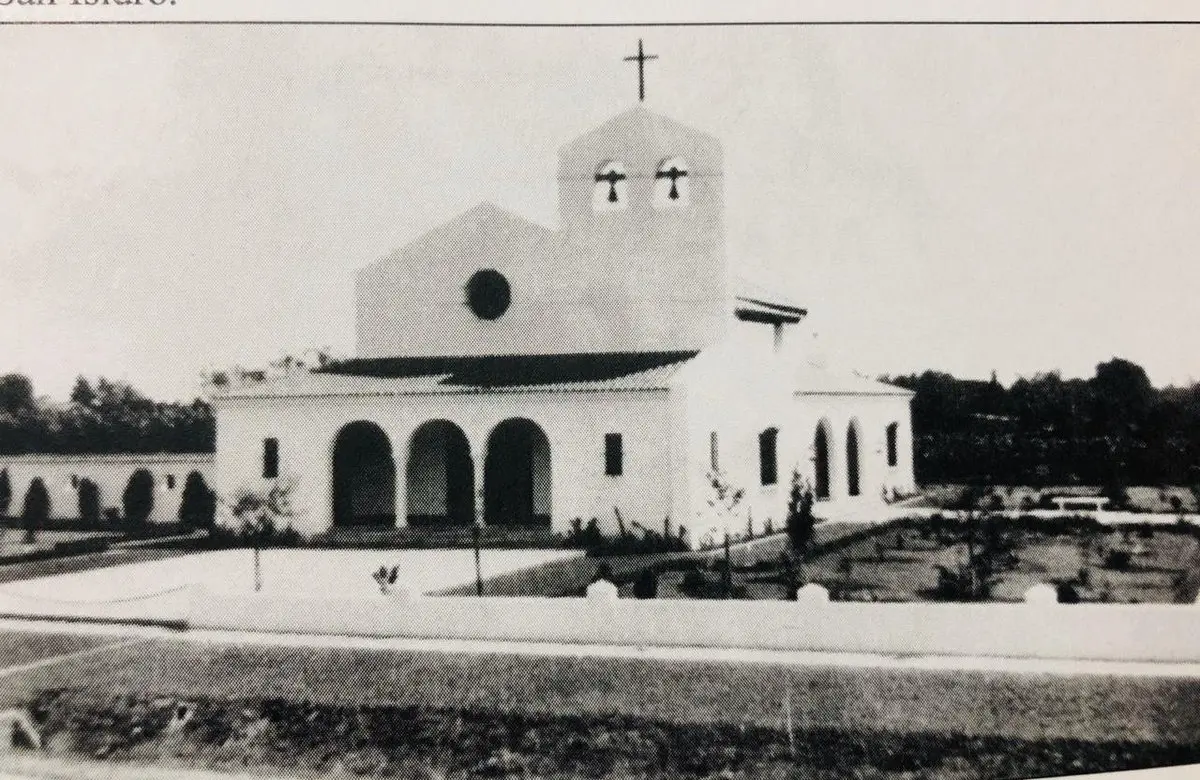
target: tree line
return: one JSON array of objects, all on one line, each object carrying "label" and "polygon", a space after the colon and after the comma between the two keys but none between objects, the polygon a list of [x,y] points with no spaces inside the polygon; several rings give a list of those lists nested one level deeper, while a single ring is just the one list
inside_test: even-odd
[{"label": "tree line", "polygon": [[[1056,372],[1039,373],[1004,386],[994,376],[986,381],[962,379],[937,371],[881,379],[914,391],[913,414],[916,477],[919,483],[963,482],[1031,485],[1200,484],[1200,382],[1187,387],[1154,388],[1141,366],[1116,357],[1097,366],[1093,377],[1066,379]],[[157,452],[212,452],[215,445],[215,425],[211,407],[200,398],[189,404],[152,401],[125,383],[100,378],[93,383],[80,376],[66,405],[38,398],[28,377],[18,374],[0,375],[0,454],[13,455],[30,453],[87,454]]]},{"label": "tree line", "polygon": [[947,373],[933,371],[882,379],[914,391],[913,416],[916,479],[921,484],[955,482],[984,484],[1067,485],[1187,485],[1200,483],[1200,383],[1185,387],[1154,388],[1141,366],[1116,357],[1097,366],[1094,377],[1083,379],[1064,379],[1056,372],[1042,373],[1019,379],[1006,388],[994,376],[988,381],[958,379]]},{"label": "tree line", "polygon": [[215,445],[215,425],[211,407],[200,398],[189,404],[154,402],[125,383],[101,377],[93,383],[83,377],[78,378],[66,405],[38,397],[29,378],[20,374],[0,375],[0,455],[15,455],[35,453],[74,454],[212,452]]}]

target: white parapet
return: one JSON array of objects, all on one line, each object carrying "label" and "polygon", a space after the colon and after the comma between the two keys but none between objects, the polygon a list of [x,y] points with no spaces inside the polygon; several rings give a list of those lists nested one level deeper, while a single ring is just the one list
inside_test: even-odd
[{"label": "white parapet", "polygon": [[1025,603],[1038,605],[1053,604],[1059,603],[1057,589],[1052,585],[1043,583],[1031,587],[1025,593],[1023,599]]},{"label": "white parapet", "polygon": [[619,597],[619,590],[615,584],[606,580],[600,579],[588,586],[586,593],[589,602],[608,603],[612,603],[617,601]]}]

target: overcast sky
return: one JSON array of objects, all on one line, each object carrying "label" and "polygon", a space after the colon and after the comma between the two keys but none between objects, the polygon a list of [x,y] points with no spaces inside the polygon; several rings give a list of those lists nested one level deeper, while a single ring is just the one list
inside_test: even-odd
[{"label": "overcast sky", "polygon": [[63,399],[76,375],[120,377],[158,398],[194,398],[201,370],[214,365],[253,364],[318,344],[353,350],[353,271],[484,199],[551,227],[556,224],[556,148],[636,101],[636,72],[621,60],[642,36],[660,59],[648,66],[648,107],[718,136],[725,146],[728,256],[743,275],[809,307],[812,351],[832,364],[875,374],[938,368],[964,376],[1011,378],[1049,369],[1084,376],[1114,354],[1142,363],[1158,385],[1200,379],[1200,263],[1200,27],[830,27],[594,29],[266,28],[0,28],[0,371],[30,374],[39,392]]}]

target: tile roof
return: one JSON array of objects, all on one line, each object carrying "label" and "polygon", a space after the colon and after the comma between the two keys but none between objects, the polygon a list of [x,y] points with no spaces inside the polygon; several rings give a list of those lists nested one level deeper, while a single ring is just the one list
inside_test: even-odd
[{"label": "tile roof", "polygon": [[671,352],[583,353],[548,355],[500,355],[376,358],[359,358],[340,361],[315,372],[286,376],[260,383],[236,385],[221,392],[224,397],[257,397],[358,394],[369,395],[405,395],[489,392],[570,392],[650,390],[666,389],[679,368],[697,355],[696,351]]}]

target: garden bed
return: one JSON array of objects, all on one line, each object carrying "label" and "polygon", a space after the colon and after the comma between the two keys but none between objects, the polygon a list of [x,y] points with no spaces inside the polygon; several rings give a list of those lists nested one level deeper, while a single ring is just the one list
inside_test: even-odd
[{"label": "garden bed", "polygon": [[[1021,601],[1029,587],[1044,583],[1057,586],[1062,601],[1117,603],[1193,603],[1200,587],[1200,531],[1189,525],[1143,525],[1103,526],[1085,517],[1049,519],[1032,517],[978,519],[980,527],[968,542],[963,524],[953,517],[901,519],[889,525],[861,528],[820,544],[820,538],[797,575],[804,581],[817,583],[828,589],[835,600],[903,602],[949,600]],[[783,544],[748,549],[749,555],[733,556],[732,589],[734,597],[754,599],[789,599],[796,574],[789,579]],[[724,557],[712,556],[704,567],[690,561],[659,568],[656,594],[658,598],[721,597]],[[954,576],[969,568],[966,562],[980,559],[985,553],[990,556],[986,569],[987,585],[974,594],[955,589]]]}]

